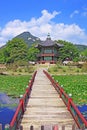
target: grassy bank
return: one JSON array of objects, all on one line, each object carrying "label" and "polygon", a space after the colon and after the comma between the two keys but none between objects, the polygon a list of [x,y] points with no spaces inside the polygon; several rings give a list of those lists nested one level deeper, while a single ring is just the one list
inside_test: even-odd
[{"label": "grassy bank", "polygon": [[74,74],[82,74],[87,73],[87,63],[82,66],[78,65],[68,65],[66,66],[65,64],[65,66],[61,64],[57,64],[53,66],[49,66],[48,71],[50,73],[56,75],[63,75],[67,74],[65,75]]}]

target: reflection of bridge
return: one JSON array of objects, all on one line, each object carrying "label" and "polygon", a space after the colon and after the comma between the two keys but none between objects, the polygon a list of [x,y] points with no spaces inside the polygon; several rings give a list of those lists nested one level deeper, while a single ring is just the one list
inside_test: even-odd
[{"label": "reflection of bridge", "polygon": [[17,129],[24,130],[53,130],[85,130],[86,127],[87,129],[87,122],[83,116],[73,102],[71,98],[69,98],[67,94],[64,91],[62,87],[60,87],[60,85],[52,79],[52,78],[47,72],[42,70],[38,70],[38,71],[34,73],[30,82],[29,83],[25,93],[21,99],[20,100],[18,107],[12,120],[10,124],[6,126],[6,130],[19,130]]}]

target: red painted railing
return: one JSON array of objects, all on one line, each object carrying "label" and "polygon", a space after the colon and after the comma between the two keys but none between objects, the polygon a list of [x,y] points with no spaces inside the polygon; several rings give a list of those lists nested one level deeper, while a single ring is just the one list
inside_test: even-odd
[{"label": "red painted railing", "polygon": [[[67,130],[66,125],[59,126],[57,125],[42,125],[41,128],[38,129],[43,130],[61,130],[59,129],[63,130]],[[72,129],[70,130],[77,130],[76,124],[75,126],[75,124],[71,125],[73,126],[68,126]],[[34,126],[32,125],[33,126],[29,126],[31,127],[26,130],[35,130]],[[6,125],[5,128],[5,130],[9,130],[9,125]],[[24,127],[20,126],[19,130],[23,130],[23,128]],[[0,130],[2,130],[2,124],[0,124]],[[83,129],[77,129],[80,130],[81,130]],[[10,128],[10,130],[11,130],[11,129]]]},{"label": "red painted railing", "polygon": [[[67,130],[67,127],[66,125],[58,126],[60,125],[43,125],[40,127],[39,125],[39,130],[61,130],[59,129],[63,130]],[[70,127],[70,130],[76,130],[78,129],[77,128],[75,124],[67,126],[69,127]],[[32,125],[33,126],[29,126],[31,127],[26,130],[35,130],[34,126]],[[22,125],[20,130],[24,130],[23,129]],[[79,129],[77,130],[82,130],[83,129]]]},{"label": "red painted railing", "polygon": [[58,126],[54,126],[53,130],[58,130]]},{"label": "red painted railing", "polygon": [[21,99],[20,100],[19,104],[13,117],[11,122],[10,123],[10,128],[8,129],[15,130],[16,130],[20,122],[21,118],[21,117],[23,114],[25,110],[26,105],[30,94],[31,93],[31,89],[36,75],[37,71],[33,74],[33,75],[31,80],[28,85],[28,88],[27,88],[25,93]]},{"label": "red painted railing", "polygon": [[46,72],[48,71],[43,71],[49,79],[54,87],[60,95],[60,96],[64,102],[68,109],[72,115],[79,128],[81,128],[83,130],[86,128],[87,128],[87,121],[86,120],[76,106],[72,100],[65,92],[63,88],[53,79],[51,75]]}]

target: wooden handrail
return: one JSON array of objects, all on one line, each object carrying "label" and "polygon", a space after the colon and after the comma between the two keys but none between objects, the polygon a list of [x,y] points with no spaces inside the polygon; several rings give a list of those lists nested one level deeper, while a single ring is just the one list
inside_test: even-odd
[{"label": "wooden handrail", "polygon": [[[58,93],[59,91],[60,96],[64,102],[68,109],[72,115],[79,128],[82,128],[81,124],[77,121],[75,116],[71,110],[70,107],[74,107],[73,108],[75,111],[78,118],[79,115],[79,117],[87,129],[87,122],[83,115],[81,113],[72,100],[66,93],[62,87],[61,89],[61,85],[60,87],[58,83],[56,83],[56,81],[50,76],[51,75],[46,72],[48,71],[43,70],[43,71],[49,79],[57,91],[56,87],[57,88],[59,89]],[[67,99],[68,103],[64,100],[62,96],[65,95],[63,96]]]},{"label": "wooden handrail", "polygon": [[[32,86],[37,72],[36,70],[35,73],[34,73],[30,82],[28,85],[28,87],[25,92],[22,98],[21,98],[15,113],[10,123],[10,127],[11,129],[14,125],[17,120],[17,122],[18,124],[17,118],[20,111],[22,110],[21,116],[24,112],[25,111],[25,107],[26,103],[25,104],[26,100],[25,102],[27,95],[29,96],[31,91]],[[15,125],[17,126],[17,124]],[[28,99],[28,98],[27,97],[27,99]],[[20,118],[21,118],[21,117],[20,116]]]},{"label": "wooden handrail", "polygon": [[[72,106],[73,107],[75,111],[78,115],[85,125],[87,128],[87,122],[83,115],[81,113],[72,100],[70,100],[70,106]],[[70,111],[72,112],[71,109]]]},{"label": "wooden handrail", "polygon": [[13,126],[15,122],[19,112],[22,107],[23,103],[23,100],[20,100],[20,102],[14,115],[12,120],[10,124],[10,128],[11,127]]},{"label": "wooden handrail", "polygon": [[58,126],[54,126],[53,130],[58,130]]}]

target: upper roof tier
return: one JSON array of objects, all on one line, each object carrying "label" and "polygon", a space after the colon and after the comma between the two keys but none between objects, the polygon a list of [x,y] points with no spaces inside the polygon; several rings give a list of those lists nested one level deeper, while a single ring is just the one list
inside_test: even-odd
[{"label": "upper roof tier", "polygon": [[55,41],[51,40],[50,34],[48,34],[46,40],[41,42],[36,46],[38,47],[42,47],[40,46],[45,47],[54,46],[58,47],[62,47],[63,45],[58,43]]}]

